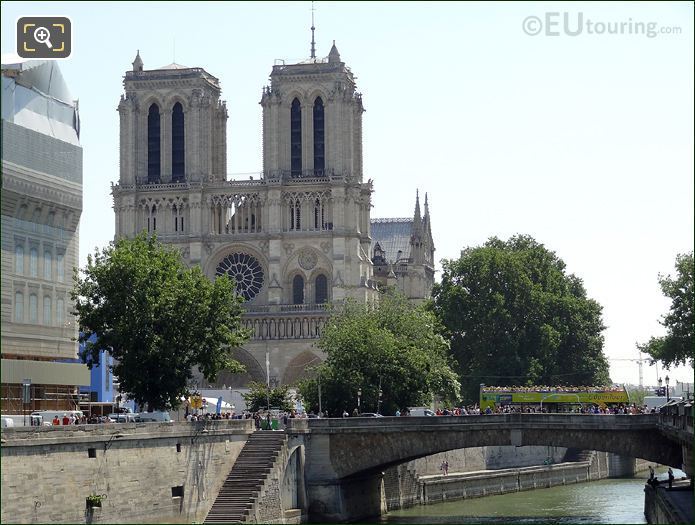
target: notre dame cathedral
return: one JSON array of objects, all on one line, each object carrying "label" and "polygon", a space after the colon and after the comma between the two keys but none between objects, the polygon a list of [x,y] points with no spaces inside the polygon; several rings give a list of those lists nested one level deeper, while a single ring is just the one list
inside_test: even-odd
[{"label": "notre dame cathedral", "polygon": [[243,323],[252,330],[252,337],[234,356],[248,368],[243,376],[221,373],[213,386],[243,386],[251,380],[266,382],[266,355],[272,384],[291,384],[305,375],[307,367],[318,363],[324,356],[314,345],[329,314],[327,306],[350,298],[362,302],[374,299],[380,286],[395,286],[414,302],[428,297],[434,282],[434,248],[426,195],[422,213],[417,195],[413,218],[371,219],[372,180],[364,182],[362,156],[362,96],[356,89],[355,79],[334,44],[326,58],[313,57],[297,64],[273,66],[269,85],[262,89],[263,127],[263,170],[258,176],[239,180],[227,176],[226,139],[227,111],[218,79],[200,67],[187,67],[175,63],[155,69],[145,69],[139,51],[124,79],[125,92],[120,101],[120,180],[113,187],[116,237],[131,237],[144,230],[156,234],[161,241],[179,247],[187,264],[198,264],[211,279],[226,273],[235,279],[238,292],[245,299]]}]

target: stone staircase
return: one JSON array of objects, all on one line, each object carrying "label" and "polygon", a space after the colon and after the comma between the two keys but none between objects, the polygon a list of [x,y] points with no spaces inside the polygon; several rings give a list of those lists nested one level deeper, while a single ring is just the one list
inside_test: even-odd
[{"label": "stone staircase", "polygon": [[225,481],[219,493],[205,519],[204,524],[229,523],[242,523],[246,521],[275,462],[286,440],[286,433],[277,431],[257,431],[250,435]]}]

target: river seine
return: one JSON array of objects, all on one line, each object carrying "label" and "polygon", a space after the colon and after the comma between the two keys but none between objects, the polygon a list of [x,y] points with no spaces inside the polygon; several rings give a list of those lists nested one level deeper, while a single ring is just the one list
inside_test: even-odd
[{"label": "river seine", "polygon": [[633,478],[612,479],[492,496],[427,505],[422,505],[392,512],[382,518],[381,523],[415,524],[491,523],[588,524],[647,524],[644,514],[644,495],[643,490],[648,473],[644,472]]}]

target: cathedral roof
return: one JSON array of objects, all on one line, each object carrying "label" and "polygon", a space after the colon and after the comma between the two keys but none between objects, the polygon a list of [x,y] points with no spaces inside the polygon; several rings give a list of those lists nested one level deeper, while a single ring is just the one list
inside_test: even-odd
[{"label": "cathedral roof", "polygon": [[408,258],[410,254],[410,240],[413,224],[413,218],[379,218],[370,220],[371,228],[371,236],[372,240],[370,250],[372,255],[377,242],[385,253],[385,259],[389,262],[395,262],[399,257],[398,251],[401,251],[400,257]]},{"label": "cathedral roof", "polygon": [[186,66],[176,63],[172,63],[170,64],[156,69],[161,70],[172,70],[187,69],[191,69],[187,66]]}]

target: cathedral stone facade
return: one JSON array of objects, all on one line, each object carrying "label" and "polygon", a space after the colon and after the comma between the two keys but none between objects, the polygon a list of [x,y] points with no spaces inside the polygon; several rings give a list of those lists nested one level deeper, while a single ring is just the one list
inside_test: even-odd
[{"label": "cathedral stone facade", "polygon": [[[415,301],[429,296],[433,280],[433,246],[427,204],[422,218],[418,201],[413,219],[370,219],[372,182],[363,179],[362,152],[362,96],[356,89],[355,78],[333,45],[327,58],[312,58],[297,64],[274,66],[260,102],[263,109],[263,171],[258,176],[239,180],[227,177],[226,154],[226,106],[220,98],[220,81],[202,68],[174,64],[147,71],[139,54],[124,79],[125,92],[118,107],[120,118],[120,180],[112,189],[116,219],[116,237],[131,237],[142,231],[155,233],[161,241],[179,247],[188,265],[198,264],[211,279],[226,273],[235,279],[238,293],[245,298],[244,325],[252,331],[252,338],[234,356],[248,367],[243,377],[221,373],[213,386],[242,386],[250,380],[265,381],[267,361],[272,384],[291,384],[306,374],[306,369],[324,356],[314,345],[328,316],[328,306],[349,299],[365,302],[376,299],[379,285],[393,284]],[[369,234],[375,225],[383,240]],[[404,240],[403,226],[410,229]]]}]

